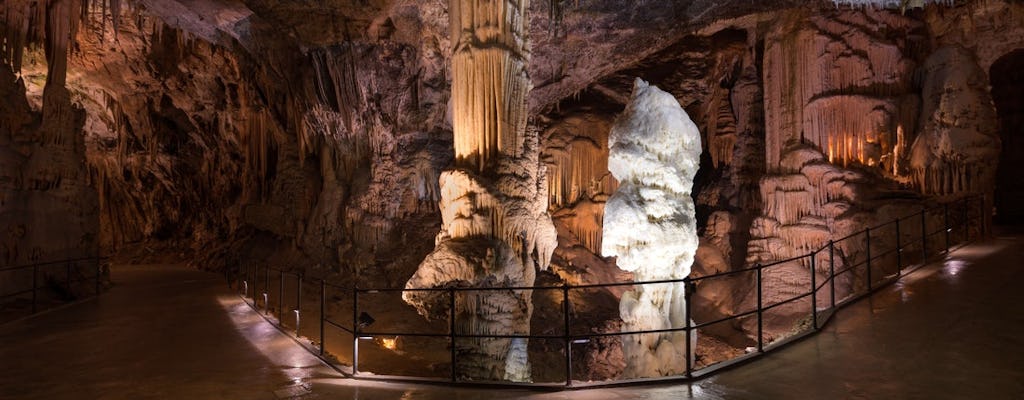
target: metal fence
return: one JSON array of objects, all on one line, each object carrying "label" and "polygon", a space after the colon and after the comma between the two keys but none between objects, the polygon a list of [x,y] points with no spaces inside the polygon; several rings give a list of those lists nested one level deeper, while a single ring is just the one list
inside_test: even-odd
[{"label": "metal fence", "polygon": [[[98,297],[102,289],[101,281],[104,257],[83,257],[0,268],[0,287],[13,287],[14,291],[7,293],[0,293],[0,303],[4,308],[18,311],[16,306],[20,303],[31,302],[22,314],[31,315],[58,304],[79,299],[80,295],[76,293],[76,289],[92,289],[86,292]],[[39,297],[42,292],[56,295],[56,301],[45,301]],[[82,283],[91,283],[92,288],[82,287]]]},{"label": "metal fence", "polygon": [[[827,242],[824,246],[797,257],[704,276],[692,276],[683,279],[582,285],[516,287],[454,287],[413,289],[346,287],[275,268],[252,265],[229,280],[237,282],[244,298],[256,310],[263,309],[268,317],[276,312],[277,319],[270,322],[296,339],[307,338],[307,348],[349,376],[363,379],[424,381],[565,388],[627,383],[693,379],[745,361],[819,331],[838,309],[898,280],[906,271],[923,265],[935,256],[948,253],[953,246],[965,244],[986,235],[986,199],[982,196],[971,196],[933,207]],[[573,319],[576,308],[573,299],[585,299],[599,288],[648,286],[685,283],[687,297],[684,324],[665,329],[607,332]],[[685,363],[677,375],[595,381],[582,381],[583,368],[574,368],[573,346],[607,338],[666,333],[685,334]],[[471,293],[495,291],[541,293],[561,300],[561,321],[557,324],[531,328],[531,334],[483,335],[459,331],[455,305],[459,297]],[[557,380],[549,376],[527,383],[478,381],[459,376],[457,341],[481,338],[518,338],[557,344],[554,348],[546,346],[547,361],[564,363],[548,370],[562,370]],[[360,372],[360,341],[399,337],[432,340],[444,350],[447,360],[435,360],[437,364],[447,363],[446,368],[402,375]],[[418,330],[388,330],[379,320],[375,330],[367,329],[374,320],[367,312],[366,296],[399,295],[405,292],[435,292],[447,294],[447,330],[437,331],[437,324]],[[752,279],[757,301],[750,308],[711,320],[694,322],[691,297],[703,283],[722,279]],[[703,367],[694,365],[693,356],[701,348],[691,348],[691,336],[704,329],[727,322],[749,323],[756,342],[742,354],[730,355],[723,359],[704,359]],[[804,328],[787,335],[767,338],[763,318],[779,307],[807,307]],[[766,303],[779,283],[771,275],[781,268],[809,268],[809,282],[786,282],[791,293],[793,284],[806,284],[806,288],[782,300]],[[344,338],[342,357],[349,358],[349,366],[344,366],[324,348],[339,335]],[[303,305],[304,288],[312,285],[317,291],[317,306]],[[300,326],[302,312],[319,315],[316,327]],[[328,305],[332,303],[346,309],[342,318],[333,317]],[[841,279],[849,290],[837,289],[836,281]]]}]

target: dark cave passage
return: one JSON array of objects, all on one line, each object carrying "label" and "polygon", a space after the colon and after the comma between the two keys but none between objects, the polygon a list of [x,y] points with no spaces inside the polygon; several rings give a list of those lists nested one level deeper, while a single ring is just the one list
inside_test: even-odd
[{"label": "dark cave passage", "polygon": [[992,65],[990,72],[993,99],[996,106],[1001,127],[1000,134],[1002,149],[999,161],[995,191],[996,222],[1004,224],[1024,224],[1024,185],[1021,186],[1020,171],[1024,169],[1024,49],[1018,49],[1003,56]]}]

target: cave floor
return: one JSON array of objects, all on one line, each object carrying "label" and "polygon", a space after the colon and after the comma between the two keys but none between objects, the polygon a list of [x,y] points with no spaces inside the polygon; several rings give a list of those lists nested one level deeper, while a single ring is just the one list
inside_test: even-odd
[{"label": "cave floor", "polygon": [[945,259],[908,274],[901,281],[841,310],[822,332],[752,362],[691,384],[622,387],[546,393],[507,389],[467,388],[344,380],[258,316],[226,287],[221,277],[176,266],[120,266],[111,271],[116,287],[97,299],[0,327],[0,399],[240,399],[317,398],[354,399],[603,399],[607,398],[788,399],[844,398],[853,399],[1024,398],[1024,292],[1017,287],[1024,281],[1024,230],[1006,231],[986,242],[958,249]]}]

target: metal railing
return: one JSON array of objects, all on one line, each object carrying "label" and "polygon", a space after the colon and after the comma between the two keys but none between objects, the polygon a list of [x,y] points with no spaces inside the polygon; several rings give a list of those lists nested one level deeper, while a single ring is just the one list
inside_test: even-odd
[{"label": "metal railing", "polygon": [[45,289],[53,291],[62,291],[58,297],[63,297],[65,301],[72,301],[81,298],[75,293],[76,285],[87,282],[92,283],[91,296],[86,297],[98,296],[102,290],[103,261],[108,258],[102,257],[82,257],[0,268],[0,283],[6,286],[23,286],[18,283],[23,282],[28,289],[18,290],[8,293],[0,293],[0,304],[7,308],[21,298],[30,296],[30,307],[25,315],[32,315],[42,311],[40,304],[40,292]]},{"label": "metal railing", "polygon": [[[259,310],[261,301],[268,317],[276,310],[278,321],[269,320],[283,331],[287,330],[285,309],[294,314],[293,339],[304,337],[300,326],[303,286],[312,284],[318,287],[319,326],[304,336],[312,342],[305,347],[349,376],[364,379],[425,381],[565,388],[654,381],[694,379],[750,359],[819,331],[832,317],[836,310],[896,281],[909,269],[923,266],[934,256],[948,253],[954,245],[965,244],[986,235],[986,199],[982,196],[971,196],[933,207],[830,241],[825,245],[800,256],[741,269],[681,279],[580,285],[515,287],[455,287],[408,289],[402,288],[352,288],[329,283],[324,278],[310,279],[299,273],[254,265],[235,276],[244,297],[253,308]],[[685,283],[687,297],[684,322],[680,326],[664,329],[608,332],[575,318],[574,298],[585,298],[589,291],[602,288],[646,286]],[[577,378],[582,373],[574,367],[573,346],[607,338],[682,332],[685,337],[685,361],[676,375],[586,382]],[[564,369],[560,379],[545,378],[535,383],[494,382],[471,380],[458,375],[457,341],[483,338],[558,342],[559,352]],[[460,297],[473,292],[555,291],[561,299],[561,323],[556,329],[552,326],[532,326],[532,333],[476,334],[459,331],[455,306]],[[390,337],[438,339],[447,343],[447,361],[446,376],[426,377],[422,374],[404,376],[360,373],[360,340]],[[398,295],[408,292],[437,292],[446,294],[448,323],[445,331],[435,329],[407,330],[367,329],[372,320],[363,304],[365,295]],[[694,322],[691,297],[703,284],[715,280],[752,278],[757,302],[752,308],[701,322]],[[704,355],[703,366],[693,365],[701,345],[691,349],[691,336],[703,329],[729,322],[750,324],[755,343],[742,354],[716,360]],[[765,316],[783,307],[806,307],[806,321],[806,328],[792,334],[766,338]],[[325,350],[329,339],[328,327],[335,329],[350,340],[349,367],[344,367]],[[784,282],[775,272],[785,268],[808,271],[809,282]],[[771,303],[765,301],[780,297],[768,291],[778,290],[779,282],[784,285],[807,284],[807,289]],[[341,322],[332,317],[329,304],[345,307],[351,319]],[[842,279],[848,291],[837,287],[836,281]],[[277,279],[275,296],[271,278]],[[286,291],[286,279],[293,281]]]}]

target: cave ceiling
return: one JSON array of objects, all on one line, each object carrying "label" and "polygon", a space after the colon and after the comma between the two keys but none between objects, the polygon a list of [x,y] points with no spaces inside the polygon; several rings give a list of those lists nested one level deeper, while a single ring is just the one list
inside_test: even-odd
[{"label": "cave ceiling", "polygon": [[[530,111],[535,114],[576,93],[600,78],[635,65],[645,58],[677,42],[686,35],[707,27],[717,21],[796,5],[791,1],[751,2],[747,1],[663,0],[648,1],[616,0],[553,0],[531,2],[529,31],[532,49],[530,72],[534,88],[529,98]],[[416,48],[435,47],[447,53],[447,5],[445,0],[360,0],[296,1],[264,0],[138,0],[148,13],[157,16],[170,25],[214,43],[226,46],[239,45],[257,59],[284,48],[301,51],[353,42],[376,42],[384,40]],[[831,3],[822,2],[819,7],[832,7]]]}]

